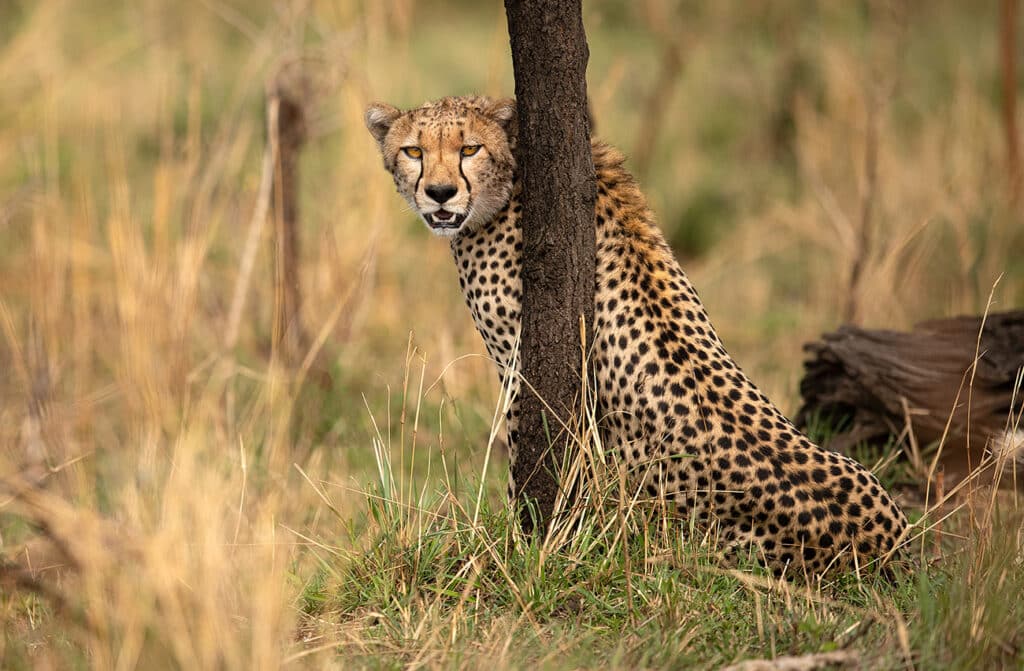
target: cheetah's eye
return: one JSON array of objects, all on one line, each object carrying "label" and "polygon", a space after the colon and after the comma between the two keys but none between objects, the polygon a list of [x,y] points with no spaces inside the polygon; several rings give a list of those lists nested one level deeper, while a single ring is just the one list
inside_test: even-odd
[{"label": "cheetah's eye", "polygon": [[402,150],[407,156],[414,159],[418,159],[422,158],[422,151],[420,147],[410,146],[408,147],[403,147]]},{"label": "cheetah's eye", "polygon": [[482,145],[468,145],[462,147],[461,151],[461,155],[465,157],[472,156],[478,152]]}]

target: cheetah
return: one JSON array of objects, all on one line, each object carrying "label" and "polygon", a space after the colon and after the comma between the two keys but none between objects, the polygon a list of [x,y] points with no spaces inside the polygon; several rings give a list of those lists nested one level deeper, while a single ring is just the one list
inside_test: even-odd
[{"label": "cheetah", "polygon": [[[593,376],[596,382],[599,428],[605,445],[623,456],[638,488],[655,500],[662,500],[706,529],[714,523],[726,549],[751,549],[774,575],[817,575],[884,557],[900,545],[908,525],[903,513],[871,472],[853,459],[817,446],[800,433],[727,354],[693,286],[673,256],[620,152],[595,139],[591,144],[597,184]],[[489,353],[502,371],[514,366],[521,312],[521,187],[514,157],[517,130],[515,100],[474,97],[447,97],[406,112],[380,102],[369,107],[364,118],[400,194],[415,209],[432,232],[449,240],[464,297]],[[516,461],[517,418],[514,409],[506,421],[511,461]]]}]

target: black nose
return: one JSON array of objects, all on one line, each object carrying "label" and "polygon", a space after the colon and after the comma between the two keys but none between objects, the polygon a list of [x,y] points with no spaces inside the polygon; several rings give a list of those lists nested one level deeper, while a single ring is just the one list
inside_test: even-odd
[{"label": "black nose", "polygon": [[438,203],[443,204],[457,193],[457,187],[450,185],[432,185],[425,188],[425,193]]}]

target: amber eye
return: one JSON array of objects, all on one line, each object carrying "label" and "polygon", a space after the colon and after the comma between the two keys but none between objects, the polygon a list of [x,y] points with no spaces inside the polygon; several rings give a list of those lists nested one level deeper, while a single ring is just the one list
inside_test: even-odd
[{"label": "amber eye", "polygon": [[478,152],[482,145],[468,145],[462,147],[461,151],[461,155],[467,157],[472,156]]},{"label": "amber eye", "polygon": [[402,150],[405,154],[411,158],[416,159],[422,158],[422,152],[421,148],[413,146],[408,147],[403,147]]}]

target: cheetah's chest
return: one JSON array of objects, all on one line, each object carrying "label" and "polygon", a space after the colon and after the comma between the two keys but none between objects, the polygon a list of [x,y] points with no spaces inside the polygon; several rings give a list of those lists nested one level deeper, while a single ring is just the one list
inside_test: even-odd
[{"label": "cheetah's chest", "polygon": [[452,243],[453,256],[458,270],[460,285],[478,331],[481,335],[489,352],[500,368],[508,365],[517,345],[520,329],[521,293],[520,269],[522,244],[518,216],[510,209],[485,230],[458,237]]}]

